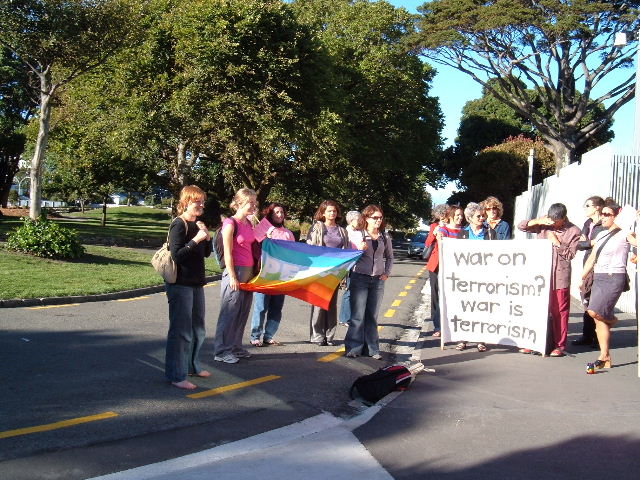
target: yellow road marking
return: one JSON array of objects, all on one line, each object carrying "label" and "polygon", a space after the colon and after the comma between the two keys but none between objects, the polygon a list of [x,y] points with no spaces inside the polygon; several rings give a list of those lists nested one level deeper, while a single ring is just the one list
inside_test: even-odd
[{"label": "yellow road marking", "polygon": [[417,280],[413,279],[409,281],[410,284],[414,284],[417,282],[415,281]]},{"label": "yellow road marking", "polygon": [[407,285],[403,288],[405,288],[405,290],[409,290],[412,289],[412,285]]},{"label": "yellow road marking", "polygon": [[380,331],[385,327],[383,326],[378,326],[377,330]]},{"label": "yellow road marking", "polygon": [[403,297],[407,296],[407,293],[409,292],[403,291],[399,293],[398,296]]},{"label": "yellow road marking", "polygon": [[335,352],[324,356],[318,359],[317,361],[320,362],[330,362],[338,358],[339,358],[345,354],[345,347],[343,346]]},{"label": "yellow road marking", "polygon": [[193,394],[187,395],[187,397],[196,399],[208,397],[217,395],[231,391],[255,385],[267,382],[273,380],[281,378],[281,376],[275,375],[269,375],[267,376],[261,377],[251,380],[216,388]]},{"label": "yellow road marking", "polygon": [[385,312],[384,317],[389,318],[393,317],[395,313],[395,310],[393,309],[388,309],[386,313]]},{"label": "yellow road marking", "polygon": [[78,303],[71,303],[73,304],[53,305],[34,307],[26,307],[29,309],[34,310],[41,309],[60,308],[73,306],[77,306],[80,304]]},{"label": "yellow road marking", "polygon": [[397,307],[401,305],[402,301],[403,300],[394,300],[391,305],[393,307]]},{"label": "yellow road marking", "polygon": [[206,288],[218,285],[218,283],[217,282],[214,282],[204,285],[205,289]]},{"label": "yellow road marking", "polygon": [[62,421],[49,424],[0,432],[0,438],[6,438],[28,434],[48,431],[77,425],[84,423],[110,418],[118,416],[118,414],[114,412],[105,412],[105,413]]},{"label": "yellow road marking", "polygon": [[117,299],[118,302],[124,302],[135,301],[150,298],[147,296],[139,296],[141,297],[136,297],[125,299]]}]

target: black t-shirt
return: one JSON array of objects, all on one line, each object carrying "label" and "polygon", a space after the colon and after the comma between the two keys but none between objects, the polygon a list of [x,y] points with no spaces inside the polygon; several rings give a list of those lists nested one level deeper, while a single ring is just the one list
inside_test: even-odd
[{"label": "black t-shirt", "polygon": [[211,241],[204,240],[198,243],[192,240],[197,234],[199,229],[195,221],[186,221],[188,228],[185,236],[185,221],[180,218],[175,218],[170,226],[169,237],[169,247],[171,255],[177,266],[177,277],[176,284],[191,286],[202,286],[206,283],[205,276],[204,258],[210,256],[212,249]]}]

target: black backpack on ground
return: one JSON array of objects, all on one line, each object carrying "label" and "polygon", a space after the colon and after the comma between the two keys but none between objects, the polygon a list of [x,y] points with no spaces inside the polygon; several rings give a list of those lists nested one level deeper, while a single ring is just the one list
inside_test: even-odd
[{"label": "black backpack on ground", "polygon": [[369,403],[375,403],[393,391],[404,390],[409,386],[413,379],[411,371],[406,367],[402,365],[389,365],[378,370],[371,374],[362,376],[355,380],[350,390],[350,395],[353,400],[358,396],[365,401]]}]

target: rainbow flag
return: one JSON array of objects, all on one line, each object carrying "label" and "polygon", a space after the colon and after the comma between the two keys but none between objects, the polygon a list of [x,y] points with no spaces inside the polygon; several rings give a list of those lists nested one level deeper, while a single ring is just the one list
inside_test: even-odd
[{"label": "rainbow flag", "polygon": [[276,295],[283,294],[297,298],[326,310],[337,287],[363,253],[357,250],[341,249],[308,245],[304,243],[266,239],[262,242],[262,256],[261,269],[257,276],[248,282],[240,284],[240,288],[244,290]]}]

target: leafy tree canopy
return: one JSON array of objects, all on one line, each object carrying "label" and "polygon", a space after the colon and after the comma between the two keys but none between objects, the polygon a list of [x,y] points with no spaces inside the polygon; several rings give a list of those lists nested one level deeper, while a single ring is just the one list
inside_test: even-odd
[{"label": "leafy tree canopy", "polygon": [[[637,30],[639,25],[638,17],[640,2],[629,1],[565,0],[434,0],[421,6],[420,33],[415,36],[415,44],[433,60],[453,67],[469,75],[529,121],[554,155],[559,168],[566,157],[574,160],[578,149],[607,127],[613,114],[634,96],[634,75],[633,70],[619,83],[607,89],[602,80],[618,69],[632,66],[637,42],[632,39],[626,48],[613,46],[616,33]],[[497,79],[497,84],[491,84],[487,79]]]}]

